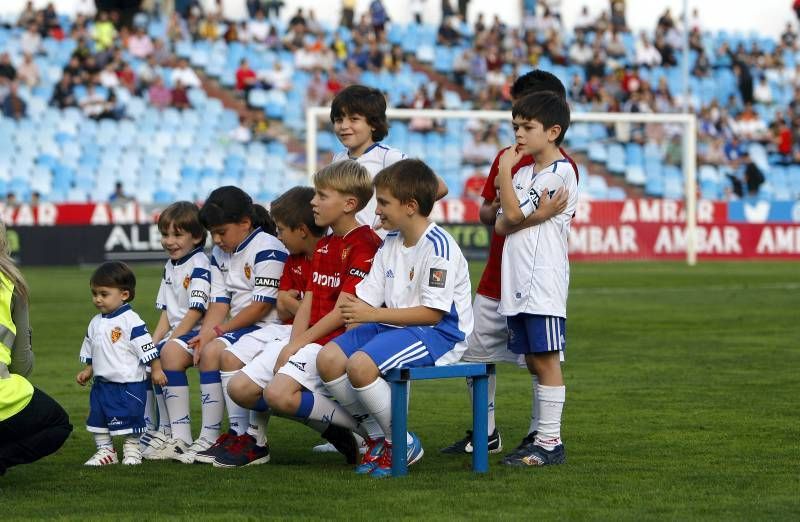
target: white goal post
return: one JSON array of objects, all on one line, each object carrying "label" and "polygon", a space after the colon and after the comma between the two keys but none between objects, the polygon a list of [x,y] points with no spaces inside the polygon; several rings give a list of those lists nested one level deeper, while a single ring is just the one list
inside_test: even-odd
[{"label": "white goal post", "polygon": [[[697,127],[695,115],[686,113],[680,114],[612,113],[584,113],[571,113],[571,122],[602,123],[680,124],[684,127],[683,136],[683,168],[685,183],[685,194],[686,260],[688,265],[693,266],[697,261],[697,214],[696,153]],[[438,119],[477,119],[501,121],[510,121],[510,111],[406,109],[387,109],[387,119],[409,119],[419,117]],[[330,107],[311,107],[306,110],[306,165],[309,178],[317,171],[317,146],[318,124],[320,120],[329,120]]]}]

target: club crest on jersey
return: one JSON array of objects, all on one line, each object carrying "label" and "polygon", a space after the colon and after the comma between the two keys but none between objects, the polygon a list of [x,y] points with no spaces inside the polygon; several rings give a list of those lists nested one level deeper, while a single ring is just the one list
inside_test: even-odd
[{"label": "club crest on jersey", "polygon": [[341,253],[341,260],[344,261],[346,260],[349,254],[350,249],[351,248],[347,247],[343,249]]},{"label": "club crest on jersey", "polygon": [[428,286],[435,288],[445,288],[446,284],[446,279],[447,271],[443,269],[430,268],[430,270]]},{"label": "club crest on jersey", "polygon": [[183,283],[183,287],[184,289],[188,289],[191,281],[191,277],[188,275],[184,277]]},{"label": "club crest on jersey", "polygon": [[121,328],[117,326],[110,332],[110,336],[112,343],[116,343],[122,336],[122,330]]},{"label": "club crest on jersey", "polygon": [[252,272],[251,265],[250,267],[249,263],[246,263],[244,266],[244,273],[245,277],[249,280],[251,278]]},{"label": "club crest on jersey", "polygon": [[415,273],[415,269],[413,266],[409,272],[409,279],[413,281]]}]

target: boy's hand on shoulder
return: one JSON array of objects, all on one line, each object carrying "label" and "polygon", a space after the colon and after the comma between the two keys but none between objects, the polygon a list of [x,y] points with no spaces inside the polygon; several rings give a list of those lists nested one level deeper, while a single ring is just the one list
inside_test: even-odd
[{"label": "boy's hand on shoulder", "polygon": [[500,172],[509,171],[521,160],[524,155],[519,145],[514,145],[505,150],[500,157],[498,165]]},{"label": "boy's hand on shoulder", "polygon": [[76,382],[82,386],[84,386],[91,380],[92,374],[92,368],[88,366],[76,375]]},{"label": "boy's hand on shoulder", "polygon": [[373,316],[376,309],[363,301],[353,296],[347,295],[339,306],[343,318],[346,324],[374,322]]},{"label": "boy's hand on shoulder", "polygon": [[550,192],[546,187],[542,191],[542,195],[539,202],[538,210],[543,218],[547,219],[563,212],[566,208],[568,200],[568,192],[563,186],[554,192],[551,197]]}]

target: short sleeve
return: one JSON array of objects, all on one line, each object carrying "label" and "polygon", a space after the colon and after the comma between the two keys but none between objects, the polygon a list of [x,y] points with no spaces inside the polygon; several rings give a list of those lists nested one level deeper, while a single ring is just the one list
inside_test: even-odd
[{"label": "short sleeve", "polygon": [[386,154],[384,160],[384,168],[385,168],[406,158],[406,154],[401,151],[394,149],[389,149]]},{"label": "short sleeve", "polygon": [[135,347],[137,356],[142,363],[146,364],[155,359],[158,358],[158,351],[155,347],[145,324],[142,323],[135,326],[131,329],[130,340],[131,344]]},{"label": "short sleeve", "polygon": [[80,359],[82,363],[87,364],[91,364],[93,355],[91,336],[92,325],[90,324],[81,346],[80,353]]},{"label": "short sleeve", "polygon": [[216,253],[211,255],[210,269],[211,283],[210,287],[211,291],[210,300],[215,303],[224,303],[229,305],[231,301],[231,294],[227,290],[225,286],[225,279],[224,274],[220,268]]},{"label": "short sleeve", "polygon": [[356,286],[370,273],[376,253],[376,247],[373,243],[364,241],[354,245],[349,253],[346,266],[342,277],[341,292],[344,292],[355,295],[356,291]]},{"label": "short sleeve", "polygon": [[421,289],[420,303],[424,306],[446,312],[450,311],[454,303],[455,283],[458,278],[459,263],[457,255],[451,255],[449,251],[449,244],[445,244],[447,250],[440,255],[432,255],[427,258],[424,264],[423,277]]},{"label": "short sleeve", "polygon": [[211,275],[210,270],[200,267],[193,268],[190,278],[189,295],[189,308],[199,310],[205,312],[207,308],[209,299],[209,295],[211,287]]},{"label": "short sleeve", "polygon": [[[383,305],[385,301],[385,269],[386,263],[384,258],[388,252],[386,241],[375,254],[373,263],[368,273],[355,287],[354,294],[360,299],[374,307],[378,307]],[[395,236],[389,235],[386,239],[391,242]]]},{"label": "short sleeve", "polygon": [[284,250],[272,249],[265,249],[256,254],[254,262],[254,284],[252,300],[260,302],[276,303],[280,280],[289,254]]},{"label": "short sleeve", "polygon": [[560,188],[565,186],[564,179],[554,172],[540,172],[534,177],[532,185],[525,193],[520,195],[520,208],[526,218],[535,212],[539,205],[539,201],[542,194],[546,189],[551,197]]},{"label": "short sleeve", "polygon": [[159,288],[156,300],[156,308],[160,310],[167,310],[166,299],[166,292],[165,275],[165,271],[162,274],[162,279]]}]

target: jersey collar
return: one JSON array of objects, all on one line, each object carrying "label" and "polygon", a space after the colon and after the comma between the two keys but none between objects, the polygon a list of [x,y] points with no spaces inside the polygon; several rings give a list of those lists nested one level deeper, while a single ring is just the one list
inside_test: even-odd
[{"label": "jersey collar", "polygon": [[132,309],[129,303],[125,303],[114,311],[108,314],[102,314],[102,318],[107,319],[114,318]]},{"label": "jersey collar", "polygon": [[261,227],[256,227],[250,234],[241,244],[237,246],[233,253],[237,253],[241,251],[247,247],[247,246],[258,233],[262,231]]},{"label": "jersey collar", "polygon": [[171,260],[172,266],[179,266],[187,261],[197,253],[202,251],[204,247],[200,246],[191,251],[181,258],[177,260]]},{"label": "jersey collar", "polygon": [[[380,142],[375,142],[362,153],[358,158],[359,158],[365,155],[372,150],[380,145]],[[356,160],[357,158],[352,157],[348,151],[348,158],[352,160]]]}]

